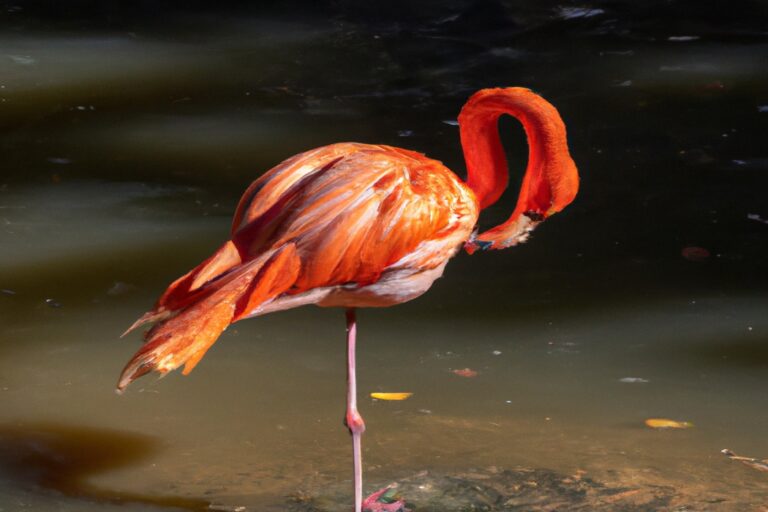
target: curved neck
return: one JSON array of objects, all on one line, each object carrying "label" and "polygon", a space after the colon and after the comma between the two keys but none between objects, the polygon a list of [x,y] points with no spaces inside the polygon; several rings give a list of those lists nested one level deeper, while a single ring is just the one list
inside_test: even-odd
[{"label": "curved neck", "polygon": [[535,224],[563,208],[573,200],[578,189],[578,173],[568,151],[565,126],[555,107],[539,96],[526,88],[499,88],[481,90],[473,95],[464,106],[459,116],[461,140],[468,172],[467,184],[474,192],[482,209],[498,201],[508,184],[507,162],[498,132],[498,118],[504,114],[512,115],[522,123],[528,139],[529,157],[516,207],[508,221],[477,237],[469,248],[503,248],[523,241]]}]

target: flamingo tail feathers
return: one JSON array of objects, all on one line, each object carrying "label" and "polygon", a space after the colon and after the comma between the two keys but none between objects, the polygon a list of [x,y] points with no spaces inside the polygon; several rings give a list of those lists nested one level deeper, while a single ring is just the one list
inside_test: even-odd
[{"label": "flamingo tail feathers", "polygon": [[[231,270],[206,286],[204,292],[196,293],[192,291],[186,299],[180,302],[183,308],[176,311],[157,308],[141,317],[129,330],[149,321],[160,320],[145,336],[146,342],[127,364],[118,381],[117,389],[120,393],[134,380],[154,370],[164,374],[184,365],[183,374],[187,374],[192,370],[229,324],[246,317],[255,309],[287,291],[294,285],[300,269],[300,261],[294,244],[289,243],[281,247],[268,251],[253,260]],[[195,270],[202,268],[205,263],[173,284],[159,302],[162,307],[163,299],[174,294],[171,288],[180,286],[193,288]]]},{"label": "flamingo tail feathers", "polygon": [[225,243],[211,256],[189,272],[170,284],[164,293],[158,300],[153,310],[146,313],[130,326],[121,336],[121,338],[145,324],[163,320],[171,316],[176,312],[197,301],[209,292],[209,287],[203,286],[222,276],[242,263],[240,255],[234,243],[230,240]]}]

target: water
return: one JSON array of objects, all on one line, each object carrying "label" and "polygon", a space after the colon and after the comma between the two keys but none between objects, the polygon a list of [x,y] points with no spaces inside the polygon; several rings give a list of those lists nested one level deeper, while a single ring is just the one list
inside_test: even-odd
[{"label": "water", "polygon": [[[65,10],[4,6],[7,21],[0,35],[0,146],[3,157],[0,206],[0,510],[114,510],[205,509],[209,505],[285,510],[287,495],[316,494],[351,481],[350,442],[341,422],[344,405],[344,321],[342,311],[306,308],[239,323],[229,329],[191,376],[144,377],[122,397],[112,393],[119,371],[138,346],[137,335],[119,341],[118,335],[152,304],[166,284],[207,256],[225,237],[238,196],[252,179],[290,154],[335,141],[381,142],[423,151],[463,174],[457,128],[450,123],[471,91],[494,85],[531,86],[556,104],[567,123],[573,155],[582,173],[582,189],[576,202],[537,230],[529,244],[508,251],[457,256],[427,296],[393,309],[360,311],[359,373],[368,489],[426,471],[447,475],[489,466],[543,468],[567,475],[580,471],[608,485],[673,487],[691,510],[755,510],[768,501],[768,476],[720,455],[723,447],[751,457],[768,458],[768,405],[764,379],[768,358],[766,203],[768,160],[763,141],[768,123],[768,43],[760,5],[729,14],[712,7],[692,12],[687,2],[661,3],[655,9],[605,3],[586,7],[454,3],[440,10],[404,5],[386,12],[342,3],[327,8],[202,6],[181,13],[146,5],[128,14],[113,6]],[[510,119],[501,124],[513,170],[526,165],[522,130]],[[654,431],[642,425],[651,416],[694,422],[688,431]],[[406,402],[377,402],[365,397],[372,391],[412,391]],[[513,192],[480,219],[487,226],[507,215]],[[704,247],[711,256],[698,262],[680,256],[685,247]],[[451,373],[463,367],[479,372],[473,379]]]}]

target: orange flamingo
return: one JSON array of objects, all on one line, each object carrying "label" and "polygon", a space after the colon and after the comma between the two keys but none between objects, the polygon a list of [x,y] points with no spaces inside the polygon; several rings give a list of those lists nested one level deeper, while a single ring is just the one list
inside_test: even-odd
[{"label": "orange flamingo", "polygon": [[[356,307],[384,307],[409,301],[423,294],[442,273],[447,262],[463,246],[470,254],[479,249],[501,249],[522,243],[535,226],[570,203],[578,191],[578,174],[567,147],[565,127],[556,109],[544,99],[525,88],[494,88],[474,93],[459,115],[460,135],[468,172],[466,183],[439,162],[416,152],[389,146],[339,142],[288,158],[255,181],[242,196],[234,216],[231,237],[212,256],[170,285],[152,310],[141,317],[127,332],[149,322],[159,322],[145,334],[146,342],[125,367],[117,385],[120,392],[135,379],[154,370],[164,374],[184,364],[184,375],[190,372],[227,326],[239,320],[309,304],[346,307],[348,355],[346,424],[353,438],[355,510],[361,512],[362,498],[361,436],[366,426],[357,409],[355,361]],[[508,184],[507,164],[496,125],[501,114],[510,114],[522,122],[529,142],[529,160],[515,209],[507,221],[479,235],[473,233],[481,210],[497,201]]]}]

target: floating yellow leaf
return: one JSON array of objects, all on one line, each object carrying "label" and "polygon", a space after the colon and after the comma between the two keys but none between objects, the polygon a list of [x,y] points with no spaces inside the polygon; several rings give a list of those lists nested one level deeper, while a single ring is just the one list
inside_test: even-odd
[{"label": "floating yellow leaf", "polygon": [[375,392],[370,394],[372,398],[380,400],[394,401],[398,401],[408,399],[414,393],[408,392],[401,392],[391,393],[379,392]]},{"label": "floating yellow leaf", "polygon": [[645,425],[652,428],[663,429],[671,428],[676,429],[684,429],[694,427],[693,423],[686,421],[682,422],[669,419],[657,418],[652,418],[645,420]]}]

